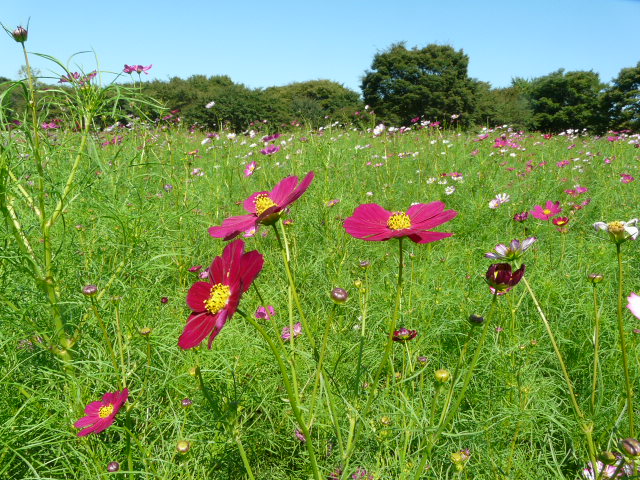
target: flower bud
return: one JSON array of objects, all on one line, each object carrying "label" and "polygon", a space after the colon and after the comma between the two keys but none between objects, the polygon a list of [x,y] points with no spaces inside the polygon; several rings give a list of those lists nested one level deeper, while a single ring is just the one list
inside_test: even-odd
[{"label": "flower bud", "polygon": [[186,454],[190,449],[192,444],[188,441],[182,440],[177,443],[176,448],[178,452],[182,454]]},{"label": "flower bud", "polygon": [[90,284],[91,285],[87,285],[82,288],[82,293],[86,296],[93,296],[98,293],[98,288],[96,285]]},{"label": "flower bud", "polygon": [[442,383],[447,383],[450,379],[451,375],[449,371],[446,369],[437,369],[434,375],[437,382]]},{"label": "flower bud", "polygon": [[168,297],[162,297],[161,299],[161,303],[163,304],[167,304],[169,300]]},{"label": "flower bud", "polygon": [[472,325],[477,326],[482,325],[485,321],[484,317],[481,316],[476,314],[471,314],[468,319],[469,323]]},{"label": "flower bud", "polygon": [[348,299],[349,295],[347,291],[343,288],[337,287],[332,290],[330,295],[332,300],[337,304],[341,304],[345,303]]},{"label": "flower bud", "polygon": [[192,401],[190,398],[186,397],[185,398],[181,400],[181,405],[186,408],[191,406],[193,402]]},{"label": "flower bud", "polygon": [[108,463],[107,468],[108,472],[115,472],[119,471],[120,467],[120,465],[118,462],[114,461]]},{"label": "flower bud", "polygon": [[149,336],[151,334],[152,330],[150,327],[144,327],[139,330],[139,334],[145,337]]},{"label": "flower bud", "polygon": [[28,30],[21,26],[19,26],[12,32],[12,36],[16,42],[23,43],[27,41],[28,35]]},{"label": "flower bud", "polygon": [[605,465],[614,465],[617,461],[618,460],[615,454],[610,451],[602,451],[598,456],[598,460],[604,464]]},{"label": "flower bud", "polygon": [[362,287],[362,281],[358,279],[354,281],[354,283],[355,287],[360,288]]},{"label": "flower bud", "polygon": [[593,284],[601,283],[605,277],[601,274],[592,273],[588,275],[588,281]]},{"label": "flower bud", "polygon": [[640,441],[634,438],[621,439],[618,445],[622,452],[630,457],[636,457],[640,456]]}]

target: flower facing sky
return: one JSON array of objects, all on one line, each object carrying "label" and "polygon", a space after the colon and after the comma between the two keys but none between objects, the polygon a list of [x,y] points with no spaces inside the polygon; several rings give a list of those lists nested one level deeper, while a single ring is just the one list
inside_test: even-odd
[{"label": "flower facing sky", "polygon": [[101,401],[96,401],[92,402],[86,406],[84,411],[86,415],[74,423],[74,427],[82,429],[77,435],[81,437],[94,433],[99,433],[110,427],[113,423],[117,414],[122,406],[127,401],[129,390],[125,388],[121,391],[109,392],[104,394]]},{"label": "flower facing sky", "polygon": [[502,295],[511,290],[514,286],[518,284],[524,275],[525,271],[525,267],[524,263],[517,271],[512,271],[511,265],[508,263],[501,263],[497,264],[492,264],[489,268],[486,274],[486,281],[493,294]]},{"label": "flower facing sky", "polygon": [[547,201],[545,206],[536,205],[530,212],[533,217],[542,220],[548,220],[562,212],[562,208],[560,206],[560,202]]},{"label": "flower facing sky", "polygon": [[139,74],[143,73],[148,74],[148,70],[152,69],[152,65],[145,66],[141,65],[129,65],[125,64],[123,71],[125,73],[129,74],[134,73],[134,72]]},{"label": "flower facing sky", "polygon": [[495,252],[490,252],[485,254],[485,257],[495,260],[505,260],[508,262],[517,261],[524,253],[530,247],[536,242],[537,238],[535,237],[530,237],[521,242],[517,239],[512,240],[509,246],[502,244],[496,245]]},{"label": "flower facing sky", "polygon": [[627,222],[619,221],[615,221],[607,223],[603,222],[597,222],[593,225],[596,231],[601,230],[608,232],[611,240],[615,243],[618,244],[622,243],[627,240],[636,240],[639,232],[637,227],[638,219],[633,219]]},{"label": "flower facing sky", "polygon": [[454,210],[445,210],[445,204],[438,201],[427,204],[414,204],[406,212],[398,211],[391,212],[376,204],[363,204],[356,207],[353,215],[345,220],[344,227],[347,233],[354,237],[368,241],[384,241],[394,238],[409,237],[414,243],[428,243],[452,236],[452,233],[434,232],[430,230],[456,217],[458,212]]},{"label": "flower facing sky", "polygon": [[213,340],[236,311],[242,295],[247,291],[256,277],[263,268],[264,260],[262,255],[256,251],[244,252],[244,241],[236,240],[225,247],[222,255],[215,258],[209,269],[210,274],[208,280],[196,282],[190,289],[186,297],[187,304],[192,311],[183,332],[178,341],[179,347],[186,350],[197,346],[209,335],[208,348],[211,348]]},{"label": "flower facing sky", "polygon": [[226,241],[234,238],[238,235],[253,228],[257,229],[260,224],[271,225],[276,222],[292,203],[296,201],[309,187],[314,177],[314,173],[310,171],[299,184],[297,176],[291,176],[284,179],[280,182],[270,191],[263,191],[252,194],[244,203],[244,208],[250,214],[226,218],[221,225],[208,228],[210,235],[215,238],[222,238]]}]

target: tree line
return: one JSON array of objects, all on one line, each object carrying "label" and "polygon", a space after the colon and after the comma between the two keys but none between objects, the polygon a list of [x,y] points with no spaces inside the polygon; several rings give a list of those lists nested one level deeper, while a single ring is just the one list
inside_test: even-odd
[{"label": "tree line", "polygon": [[[430,44],[423,48],[407,48],[404,43],[397,43],[375,55],[370,68],[362,77],[360,94],[334,81],[322,79],[265,88],[253,89],[233,82],[229,76],[194,75],[186,79],[174,77],[166,81],[157,80],[132,84],[140,88],[142,93],[161,101],[174,113],[163,117],[167,120],[179,118],[183,124],[199,126],[208,129],[228,128],[237,131],[245,130],[258,122],[278,127],[301,124],[314,128],[336,122],[366,127],[379,122],[397,126],[426,120],[465,127],[481,125],[491,126],[507,124],[519,128],[553,133],[569,129],[587,129],[594,134],[612,130],[640,131],[640,62],[634,67],[623,68],[611,84],[603,83],[595,71],[566,71],[562,69],[534,79],[514,78],[508,88],[493,88],[487,83],[468,76],[469,57],[462,51],[447,45]],[[2,96],[2,105],[16,117],[25,106],[20,104],[19,90],[15,89],[11,94]],[[9,80],[0,78],[0,91],[10,85]]]}]

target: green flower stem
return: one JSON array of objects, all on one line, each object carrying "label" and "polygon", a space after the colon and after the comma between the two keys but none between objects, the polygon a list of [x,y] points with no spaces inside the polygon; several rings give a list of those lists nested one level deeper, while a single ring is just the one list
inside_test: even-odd
[{"label": "green flower stem", "polygon": [[375,392],[379,380],[388,361],[391,361],[391,356],[393,344],[393,337],[400,311],[403,286],[403,251],[402,236],[399,239],[399,263],[397,287],[395,306],[393,315],[390,321],[387,340],[383,356],[373,376],[367,402],[355,420],[351,422],[349,435],[346,450],[346,454],[343,460],[347,461],[352,455],[356,445],[360,430],[357,429],[358,424],[358,420],[366,419],[376,397]]},{"label": "green flower stem", "polygon": [[309,457],[314,479],[317,480],[322,480],[318,467],[315,455],[315,451],[309,429],[308,429],[299,404],[299,399],[295,394],[289,379],[289,375],[281,354],[281,351],[273,340],[259,323],[249,315],[243,314],[245,318],[258,332],[268,344],[277,362],[292,410],[300,429],[307,440],[305,443]]},{"label": "green flower stem", "polygon": [[[282,252],[285,269],[294,301],[298,310],[303,328],[307,333],[307,337],[317,359],[318,354],[314,337],[313,332],[308,323],[301,305],[290,266],[290,253],[284,226],[281,221],[280,224],[282,235],[281,235],[274,223],[273,228]],[[291,325],[291,334],[293,338],[293,325]]]},{"label": "green flower stem", "polygon": [[122,380],[122,388],[126,388],[126,371],[124,355],[123,339],[123,335],[121,327],[121,321],[120,310],[117,305],[115,314],[116,320],[117,337],[120,360]]},{"label": "green flower stem", "polygon": [[564,379],[568,389],[571,403],[573,407],[576,417],[579,422],[586,437],[590,460],[595,470],[596,478],[598,473],[595,450],[592,433],[593,429],[593,423],[588,421],[579,406],[577,400],[569,374],[549,323],[537,299],[526,278],[524,276],[522,280],[526,287],[531,297],[542,320],[552,345],[557,358],[560,364]]},{"label": "green flower stem", "polygon": [[600,313],[598,307],[596,286],[594,283],[593,288],[594,317],[594,354],[593,377],[591,401],[592,411],[595,412],[596,398],[597,386],[598,382],[599,362],[600,332]]},{"label": "green flower stem", "polygon": [[633,399],[633,393],[628,364],[628,358],[626,344],[623,316],[623,269],[621,249],[621,244],[617,242],[616,246],[618,263],[618,280],[619,284],[618,295],[618,304],[617,313],[619,334],[623,368],[624,373],[627,402],[627,408],[629,419],[629,436],[634,438],[635,434],[634,418]]},{"label": "green flower stem", "polygon": [[[105,343],[109,352],[114,367],[114,371],[117,372],[121,369],[118,364],[116,355],[114,350],[105,324],[102,318],[96,303],[93,297],[90,297],[93,311],[95,316],[97,319],[102,331]],[[124,385],[120,385],[120,390],[124,389]],[[123,376],[124,376],[124,372],[121,372]]]},{"label": "green flower stem", "polygon": [[250,480],[255,480],[250,464],[243,446],[241,439],[239,435],[234,435],[236,444],[238,448],[241,457],[246,471],[248,475]]}]

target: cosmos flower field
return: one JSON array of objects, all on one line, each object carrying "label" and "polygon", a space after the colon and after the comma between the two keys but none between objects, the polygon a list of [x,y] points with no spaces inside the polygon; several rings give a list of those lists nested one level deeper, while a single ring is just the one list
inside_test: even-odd
[{"label": "cosmos flower field", "polygon": [[[21,84],[30,103],[21,121],[0,114],[1,301],[0,313],[0,479],[156,478],[161,479],[442,479],[637,478],[640,466],[637,408],[640,320],[640,284],[638,244],[640,136],[624,131],[596,137],[580,129],[551,134],[518,131],[508,126],[466,130],[417,117],[405,128],[381,124],[369,108],[362,113],[369,128],[332,123],[313,131],[296,122],[281,127],[257,121],[247,132],[215,131],[181,124],[178,110],[152,121],[134,117],[100,126],[104,113],[147,101],[118,85],[98,86],[99,73],[72,73],[59,63],[66,88],[35,90],[32,77]],[[125,74],[145,73],[151,66],[125,65]],[[16,29],[12,37],[24,46],[28,31]],[[58,107],[62,115],[51,118],[48,108]]]}]

